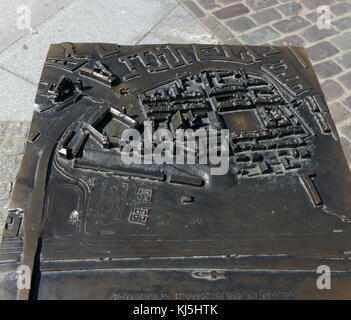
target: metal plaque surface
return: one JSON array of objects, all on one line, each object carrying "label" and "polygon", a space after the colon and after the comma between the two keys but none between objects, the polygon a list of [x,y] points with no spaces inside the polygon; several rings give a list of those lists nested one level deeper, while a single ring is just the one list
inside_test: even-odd
[{"label": "metal plaque surface", "polygon": [[[337,132],[316,76],[304,49],[289,47],[209,45],[156,45],[126,46],[104,43],[63,43],[50,46],[37,92],[36,105],[21,167],[13,193],[0,251],[0,299],[252,299],[351,298],[351,199],[350,195],[351,175],[340,144]],[[155,133],[160,129],[170,133],[170,141],[177,141],[179,129],[205,133],[215,130],[228,131],[228,168],[223,174],[214,174],[216,164],[197,161],[201,157],[199,145],[186,146],[181,150],[187,155],[193,155],[194,163],[146,163],[146,127]],[[127,129],[140,134],[139,163],[125,163],[121,150],[129,144],[122,137]],[[331,290],[318,288],[318,266],[327,266],[331,271]],[[31,290],[24,279],[19,285],[18,278],[26,273],[29,269]],[[218,145],[207,142],[206,156]]]}]

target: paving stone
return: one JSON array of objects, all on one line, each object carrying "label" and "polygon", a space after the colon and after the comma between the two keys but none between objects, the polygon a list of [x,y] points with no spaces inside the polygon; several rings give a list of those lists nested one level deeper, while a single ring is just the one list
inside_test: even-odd
[{"label": "paving stone", "polygon": [[302,2],[304,6],[308,9],[313,10],[322,5],[330,5],[334,3],[336,1],[332,0],[303,0]]},{"label": "paving stone", "polygon": [[250,7],[256,11],[259,11],[265,8],[278,4],[278,1],[276,0],[247,0],[246,2]]},{"label": "paving stone", "polygon": [[34,107],[35,91],[36,93],[37,86],[21,78],[14,74],[0,68],[0,89],[1,87],[0,96],[2,101],[1,108],[0,117],[0,121],[19,120],[31,120]]},{"label": "paving stone", "polygon": [[233,37],[233,38],[225,40],[223,43],[225,44],[234,45],[242,45],[243,43],[237,39]]},{"label": "paving stone", "polygon": [[1,15],[0,24],[0,51],[4,50],[7,47],[26,34],[31,32],[30,30],[19,28],[17,26],[17,18],[21,15],[17,13],[17,8],[24,5],[30,9],[30,23],[32,28],[34,29],[41,23],[48,18],[53,15],[64,7],[70,4],[70,0],[13,0],[9,1],[0,1],[0,11]]},{"label": "paving stone", "polygon": [[343,55],[342,56],[337,58],[337,62],[343,66],[345,70],[346,69],[351,68],[351,51],[349,52],[348,52]]},{"label": "paving stone", "polygon": [[351,49],[351,31],[347,32],[346,32],[339,35],[330,40],[335,46],[341,50],[346,50]]},{"label": "paving stone", "polygon": [[349,121],[348,123],[343,125],[341,128],[341,132],[347,137],[350,142],[351,142],[350,139],[351,141],[351,124]]},{"label": "paving stone", "polygon": [[181,6],[178,6],[164,17],[161,22],[155,26],[139,44],[158,43],[217,43],[218,41],[202,26],[198,20],[193,18],[193,17],[186,9]]},{"label": "paving stone", "polygon": [[307,51],[309,58],[313,61],[318,61],[330,56],[332,56],[338,53],[339,51],[336,47],[331,44],[330,42],[325,41],[316,44],[308,48]]},{"label": "paving stone", "polygon": [[335,123],[337,124],[350,117],[351,115],[350,111],[347,109],[340,103],[334,102],[336,103],[330,103],[328,106],[329,109],[332,117]]},{"label": "paving stone", "polygon": [[10,181],[0,181],[0,200],[8,200],[10,198],[10,194],[12,190],[12,182]]},{"label": "paving stone", "polygon": [[[8,212],[9,201],[8,199],[6,200],[0,201],[0,235],[2,234],[3,228],[2,228],[6,220]],[[1,243],[1,239],[0,237],[0,241]]]},{"label": "paving stone", "polygon": [[6,127],[6,132],[5,130],[4,136],[8,137],[12,137],[25,138],[27,134],[28,128],[29,130],[30,122],[28,121],[8,121]]},{"label": "paving stone", "polygon": [[4,137],[1,139],[0,150],[0,155],[18,155],[23,154],[25,146],[25,139],[23,138],[8,137]]},{"label": "paving stone", "polygon": [[301,4],[296,2],[290,2],[288,3],[287,3],[277,7],[277,9],[287,16],[295,16],[299,14],[299,13],[303,8]]},{"label": "paving stone", "polygon": [[314,11],[313,11],[306,15],[306,18],[312,22],[315,23],[317,22],[317,13],[315,9]]},{"label": "paving stone", "polygon": [[295,31],[310,25],[310,23],[302,17],[298,16],[294,16],[288,19],[282,20],[273,24],[273,25],[278,31],[286,33],[294,32]]},{"label": "paving stone", "polygon": [[345,156],[349,165],[351,164],[351,145],[350,141],[343,137],[341,137],[340,141],[342,145]]},{"label": "paving stone", "polygon": [[245,16],[243,16],[236,19],[228,21],[226,23],[228,27],[236,32],[243,32],[247,30],[251,29],[257,25],[249,18]]},{"label": "paving stone", "polygon": [[267,26],[262,28],[245,34],[240,37],[243,41],[244,43],[249,44],[256,45],[271,41],[275,39],[281,35],[271,27]]},{"label": "paving stone", "polygon": [[302,32],[302,35],[307,41],[312,42],[316,42],[330,36],[334,35],[338,33],[335,29],[332,28],[328,29],[319,29],[317,25],[313,25]]},{"label": "paving stone", "polygon": [[22,158],[22,156],[1,156],[0,159],[0,179],[3,180],[14,180],[18,172]]},{"label": "paving stone", "polygon": [[348,71],[348,72],[344,74],[339,77],[338,78],[339,82],[346,88],[349,89],[351,89],[351,71]]},{"label": "paving stone", "polygon": [[242,3],[238,3],[221,9],[214,12],[213,11],[213,15],[217,17],[219,19],[227,19],[231,18],[245,14],[249,13],[249,9],[244,5]]},{"label": "paving stone", "polygon": [[[134,44],[139,41],[168,13],[176,6],[176,0],[148,0],[145,6],[145,0],[128,0],[127,2],[86,0],[75,0],[62,10],[42,23],[36,28],[37,34],[28,34],[19,40],[0,54],[0,65],[14,72],[24,78],[29,80],[33,83],[37,84],[39,80],[48,49],[50,44],[68,41],[73,42],[107,42],[120,43],[125,45],[130,44]],[[35,89],[32,91],[33,97],[31,97],[29,107],[32,107],[37,85],[35,85]],[[20,95],[20,89],[14,88],[21,83],[17,80],[18,84],[11,88],[12,92],[18,92]],[[24,44],[29,48],[23,49]],[[0,88],[3,88],[2,82]]]},{"label": "paving stone", "polygon": [[314,65],[314,68],[319,78],[323,78],[321,79],[332,77],[342,72],[342,68],[339,66],[333,61],[325,61],[318,64]]},{"label": "paving stone", "polygon": [[233,38],[233,36],[231,32],[224,26],[219,22],[212,16],[209,16],[202,19],[201,20],[206,27],[219,39],[222,41],[225,41],[229,39]]},{"label": "paving stone", "polygon": [[349,96],[344,100],[343,99],[343,103],[346,109],[347,108],[351,113],[351,95]]},{"label": "paving stone", "polygon": [[332,22],[332,24],[336,26],[338,29],[342,31],[347,29],[351,28],[351,17],[347,16],[348,17],[344,17]]},{"label": "paving stone", "polygon": [[278,20],[281,19],[281,15],[277,10],[273,8],[269,8],[253,14],[250,16],[259,24],[266,24],[272,21]]},{"label": "paving stone", "polygon": [[342,2],[334,5],[330,7],[332,13],[337,16],[341,15],[345,15],[347,13],[351,11],[351,4],[346,2]]},{"label": "paving stone", "polygon": [[197,18],[200,18],[205,16],[205,14],[195,2],[190,0],[184,0],[183,3]]},{"label": "paving stone", "polygon": [[344,91],[340,85],[334,80],[330,79],[327,80],[321,83],[321,86],[324,94],[327,101],[328,102],[334,101],[334,100],[339,98],[343,95]]},{"label": "paving stone", "polygon": [[292,35],[287,37],[286,37],[273,42],[274,45],[281,46],[291,46],[300,47],[304,47],[305,42],[304,39],[297,35]]},{"label": "paving stone", "polygon": [[5,135],[6,129],[7,129],[8,121],[0,121],[0,137]]},{"label": "paving stone", "polygon": [[218,1],[225,5],[232,4],[237,2],[241,2],[243,0],[220,0]]},{"label": "paving stone", "polygon": [[220,7],[220,3],[219,5],[218,1],[214,0],[198,0],[198,2],[204,9],[209,10],[215,9]]}]

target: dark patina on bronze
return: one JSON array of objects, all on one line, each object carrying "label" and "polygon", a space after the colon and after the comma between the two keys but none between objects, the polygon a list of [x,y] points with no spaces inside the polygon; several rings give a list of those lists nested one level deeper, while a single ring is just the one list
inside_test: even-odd
[{"label": "dark patina on bronze", "polygon": [[[351,199],[350,195],[351,175],[340,144],[337,132],[313,69],[303,49],[265,46],[193,45],[160,45],[120,46],[115,44],[95,43],[78,44],[64,43],[50,46],[36,97],[36,106],[23,160],[13,193],[0,251],[0,299],[226,299],[351,298]],[[142,133],[144,120],[150,121],[154,129],[162,127],[174,131],[179,128],[225,128],[230,130],[230,167],[227,175],[211,176],[208,165],[124,165],[116,149],[120,142],[120,133],[127,128],[135,128]],[[32,270],[31,289],[17,289],[15,271],[23,264]],[[332,290],[317,289],[317,267],[327,265],[331,271]]]}]

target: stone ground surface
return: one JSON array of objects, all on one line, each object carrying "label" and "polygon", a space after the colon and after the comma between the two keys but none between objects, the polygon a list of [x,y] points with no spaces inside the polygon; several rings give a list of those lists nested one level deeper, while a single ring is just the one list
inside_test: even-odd
[{"label": "stone ground surface", "polygon": [[[192,13],[193,17],[197,20],[222,43],[259,45],[264,44],[297,46],[306,48],[310,59],[313,64],[328,103],[331,114],[337,126],[349,165],[351,165],[351,0],[302,0],[298,1],[280,0],[180,0],[179,2]],[[331,29],[317,29],[317,19],[322,14],[317,12],[317,8],[325,4],[330,8],[331,18]]]},{"label": "stone ground surface", "polygon": [[[8,203],[24,149],[25,138],[33,110],[33,104],[42,66],[50,43],[68,42],[113,42],[121,44],[160,43],[192,43],[265,44],[302,46],[306,48],[321,82],[333,117],[337,125],[349,164],[351,163],[351,0],[306,0],[298,1],[276,0],[102,0],[13,0],[0,2],[0,96],[2,103],[0,119],[0,226],[7,213]],[[317,14],[316,8],[320,5],[329,5],[332,15],[332,29],[319,30],[316,26]],[[27,5],[31,11],[31,31],[17,28],[18,7],[22,5]]]}]

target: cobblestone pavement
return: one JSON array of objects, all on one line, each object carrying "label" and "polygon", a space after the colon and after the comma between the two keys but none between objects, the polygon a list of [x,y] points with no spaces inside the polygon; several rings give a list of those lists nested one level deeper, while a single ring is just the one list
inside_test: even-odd
[{"label": "cobblestone pavement", "polygon": [[[29,122],[25,121],[21,122],[15,121],[0,122],[0,169],[1,167],[0,175],[0,227],[1,227],[7,214],[8,204],[16,175],[19,169],[23,154],[25,145],[25,139],[29,126]],[[0,228],[0,236],[2,231],[2,228]]]},{"label": "cobblestone pavement", "polygon": [[[122,9],[115,5],[114,0],[101,0],[104,4],[99,13],[105,18],[99,20],[99,26],[91,28],[91,21],[83,14],[90,15],[89,10],[97,16],[96,1],[84,0],[86,12],[80,13],[81,0],[35,0],[14,0],[0,5],[5,7],[1,14],[7,13],[5,19],[0,20],[0,28],[5,31],[0,36],[0,95],[6,102],[1,116],[7,112],[13,121],[0,121],[0,229],[7,211],[10,195],[23,153],[26,133],[28,129],[37,83],[45,54],[49,43],[68,41],[76,42],[95,41],[118,42],[122,44],[172,42],[176,43],[189,42],[241,44],[263,44],[303,46],[307,49],[323,88],[333,117],[337,125],[349,164],[351,164],[351,6],[351,0],[306,0],[298,1],[274,0],[148,0],[149,8],[145,8],[145,0],[126,0]],[[34,33],[14,30],[15,21],[10,14],[22,2],[28,3],[33,9],[35,28]],[[316,25],[317,15],[316,8],[320,5],[329,5],[332,16],[331,29],[319,30]],[[138,28],[130,28],[130,21],[124,16],[130,11],[139,18],[145,16],[145,19],[139,19]],[[75,15],[75,10],[79,10],[80,20],[77,25],[70,17]],[[110,32],[102,33],[98,30],[105,28],[104,23],[108,25]],[[85,32],[90,28],[90,33]]]},{"label": "cobblestone pavement", "polygon": [[[298,1],[276,0],[179,0],[179,2],[221,42],[231,44],[246,44],[259,45],[263,44],[286,45],[305,47],[312,62],[327,100],[330,111],[338,129],[342,143],[349,165],[351,165],[351,0],[306,0]],[[317,8],[322,5],[329,5],[331,16],[331,29],[317,29]]]}]

